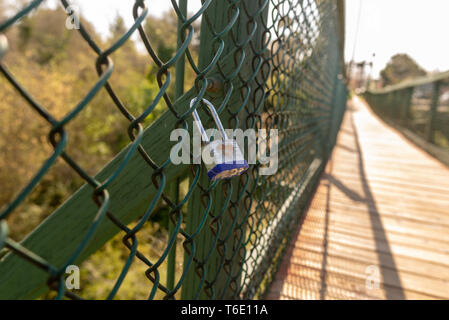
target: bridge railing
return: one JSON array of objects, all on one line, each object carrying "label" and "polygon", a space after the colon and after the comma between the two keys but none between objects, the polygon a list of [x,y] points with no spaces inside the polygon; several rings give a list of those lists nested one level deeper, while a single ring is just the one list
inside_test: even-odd
[{"label": "bridge railing", "polygon": [[[249,298],[262,297],[274,276],[290,236],[294,230],[334,144],[345,108],[347,92],[343,77],[342,55],[344,27],[344,1],[298,0],[205,0],[198,11],[188,15],[187,0],[171,1],[172,9],[178,19],[178,47],[169,61],[162,61],[151,44],[152,34],[142,27],[146,17],[151,10],[151,2],[140,0],[134,2],[134,25],[107,48],[100,48],[81,21],[78,32],[96,56],[91,66],[98,72],[98,80],[88,93],[63,118],[56,118],[27,89],[8,68],[8,29],[41,5],[42,0],[35,0],[0,23],[0,59],[1,84],[15,89],[24,105],[47,123],[52,152],[33,177],[11,201],[3,206],[0,215],[0,299],[36,298],[50,290],[59,298],[82,298],[77,290],[69,290],[65,284],[67,266],[79,265],[119,233],[122,237],[121,270],[116,274],[104,274],[110,289],[107,295],[96,298],[116,298],[132,267],[138,264],[146,268],[143,281],[148,283],[148,298],[175,298],[198,299]],[[278,169],[268,176],[261,173],[264,163],[251,164],[250,169],[239,178],[210,183],[204,164],[174,164],[171,151],[176,142],[170,139],[172,130],[182,128],[192,131],[192,111],[197,108],[208,129],[213,127],[198,99],[191,110],[188,103],[195,97],[209,99],[215,105],[225,128],[278,130]],[[68,136],[65,128],[84,111],[101,89],[106,91],[110,99],[109,109],[101,110],[106,114],[115,113],[128,121],[129,145],[94,176],[66,151]],[[81,177],[86,183],[22,241],[14,241],[8,234],[8,218],[16,214],[56,161],[63,161],[68,169]],[[140,114],[133,114],[108,80],[114,72],[113,53],[120,50],[135,32],[138,36],[157,75],[158,94],[150,97]],[[141,245],[151,237],[146,227],[161,205],[169,219],[166,235],[157,242],[162,249],[155,255],[143,250]],[[185,85],[184,69],[188,66],[194,74],[193,86]],[[194,37],[194,22],[202,21],[198,37]],[[264,137],[265,150],[275,151]],[[61,4],[69,10],[70,2],[62,0]],[[192,52],[199,45],[198,60]],[[150,116],[154,118],[150,124],[144,121]]]},{"label": "bridge railing", "polygon": [[402,133],[425,150],[445,163],[449,165],[449,72],[442,73],[410,80],[406,81],[402,83],[377,90],[368,90],[364,95],[367,101],[376,113],[402,131]]}]

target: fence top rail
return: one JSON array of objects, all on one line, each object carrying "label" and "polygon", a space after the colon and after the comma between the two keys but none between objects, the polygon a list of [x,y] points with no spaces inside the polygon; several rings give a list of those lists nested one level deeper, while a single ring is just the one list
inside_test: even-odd
[{"label": "fence top rail", "polygon": [[445,81],[449,83],[449,71],[431,75],[425,76],[407,80],[395,85],[387,86],[385,88],[367,91],[372,94],[382,94],[391,93],[391,92],[405,89],[424,85],[429,84],[436,82]]}]

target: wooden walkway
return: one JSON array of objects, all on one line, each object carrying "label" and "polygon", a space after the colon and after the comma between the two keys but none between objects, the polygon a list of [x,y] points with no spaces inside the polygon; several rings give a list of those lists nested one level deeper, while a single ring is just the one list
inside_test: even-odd
[{"label": "wooden walkway", "polygon": [[376,117],[362,101],[356,98],[350,102],[333,155],[321,179],[320,184],[302,223],[293,239],[267,299],[449,299],[449,169],[416,147]]}]

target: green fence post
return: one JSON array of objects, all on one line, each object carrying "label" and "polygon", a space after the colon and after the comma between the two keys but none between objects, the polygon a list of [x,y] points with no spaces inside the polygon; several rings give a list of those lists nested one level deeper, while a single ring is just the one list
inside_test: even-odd
[{"label": "green fence post", "polygon": [[431,142],[432,144],[434,141],[434,133],[436,118],[439,101],[441,83],[442,82],[438,81],[434,83],[434,85],[431,103],[429,121],[427,135],[427,141]]},{"label": "green fence post", "polygon": [[[195,259],[205,264],[192,262],[182,287],[182,299],[207,299],[211,294],[213,299],[227,299],[234,298],[234,294],[229,290],[231,278],[238,278],[234,267],[229,275],[228,270],[234,263],[239,264],[238,253],[234,255],[232,248],[238,244],[233,231],[244,213],[243,208],[243,201],[239,201],[233,208],[229,209],[230,204],[227,205],[226,211],[222,213],[227,200],[222,187],[227,188],[221,181],[209,195],[213,201],[209,213],[201,230],[195,237]],[[245,0],[236,3],[240,13],[231,30],[220,37],[224,42],[225,46],[218,63],[233,64],[236,68],[239,63],[235,51],[235,42],[244,43],[248,36],[251,17],[247,16],[256,12],[264,1]],[[206,12],[210,22],[203,17],[201,28],[200,51],[199,64],[207,65],[214,56],[212,42],[217,33],[224,29],[229,22],[230,9],[231,3],[224,1],[213,1]],[[242,78],[251,78],[253,57],[255,56],[256,43],[262,39],[263,31],[263,24],[258,23],[255,33],[251,35],[252,41],[244,47],[245,62],[240,67],[240,74],[247,74],[243,77],[236,76],[232,81],[234,87],[227,108],[235,107],[245,103],[244,92],[240,90]],[[196,188],[189,201],[187,216],[186,229],[189,233],[195,230],[203,218],[205,210],[203,202],[207,200],[204,193],[200,188]],[[232,232],[225,240],[224,246],[229,248],[227,253],[219,252],[216,245],[211,254],[209,250],[216,237],[213,230],[217,225],[213,225],[213,217],[220,216],[219,221],[220,229],[217,233],[223,237],[225,233]],[[232,191],[231,198],[235,202],[239,189],[239,179],[235,178],[231,181]],[[203,167],[199,183],[203,186],[208,186],[210,182]],[[220,115],[222,122],[226,128],[231,115],[225,109]],[[258,20],[261,16],[268,17],[268,4],[264,8],[253,20]],[[205,291],[206,281],[213,282],[213,287]],[[222,92],[216,100],[222,99],[226,92]],[[241,118],[239,127],[243,126],[245,122]],[[223,255],[225,255],[226,266],[223,266]],[[186,263],[189,255],[185,254],[184,263]],[[229,210],[234,210],[234,216],[232,217]],[[238,288],[233,288],[233,292],[237,292]],[[244,115],[242,110],[240,117]],[[216,107],[220,106],[217,101]],[[238,283],[238,279],[233,281]],[[203,261],[207,258],[207,262]]]},{"label": "green fence post", "polygon": [[[203,219],[206,219],[201,229],[196,235],[190,245],[190,250],[193,255],[194,260],[192,261],[182,286],[182,292],[181,296],[183,300],[202,299],[206,299],[207,297],[203,289],[205,279],[200,278],[197,273],[198,261],[202,261],[207,251],[213,240],[209,227],[210,219],[210,213],[205,217],[206,209],[204,206],[204,194],[202,188],[196,187],[189,200],[188,205],[186,219],[186,230],[188,234],[193,234],[201,224]],[[204,69],[214,57],[214,50],[213,43],[215,39],[214,33],[223,30],[227,23],[224,18],[228,3],[223,1],[213,1],[209,6],[202,17],[200,33],[200,43],[198,65],[200,70]],[[209,180],[202,164],[200,178],[198,182],[201,186],[206,187],[209,185]],[[184,270],[190,259],[190,253],[186,252],[184,256]],[[220,37],[225,43],[229,45],[229,34]],[[212,193],[209,197],[217,202],[217,200]],[[225,50],[229,50],[227,45]],[[225,55],[224,51],[221,56]],[[200,114],[202,110],[199,110]]]},{"label": "green fence post", "polygon": [[[167,261],[167,282],[166,286],[168,290],[173,290],[175,281],[176,265],[176,240],[168,254]],[[179,203],[179,178],[176,178],[169,186],[169,190],[168,190],[170,198],[173,203]],[[169,239],[173,233],[175,228],[175,224],[174,224],[169,217],[168,222],[168,229]]]},{"label": "green fence post", "polygon": [[[185,62],[185,54],[183,54],[177,61],[176,65],[175,88],[175,100],[179,99],[184,93],[184,84]],[[173,290],[175,281],[176,265],[176,240],[169,253],[167,260],[167,289]],[[169,190],[172,201],[177,204],[179,201],[179,190],[181,179],[178,177],[172,184],[170,190]],[[183,42],[182,39],[181,28],[183,24],[182,18],[178,16],[177,37],[177,50],[180,50]],[[187,0],[179,0],[179,9],[182,15],[187,16]],[[169,237],[171,237],[174,231],[175,225],[169,218],[168,221],[168,227]]]}]

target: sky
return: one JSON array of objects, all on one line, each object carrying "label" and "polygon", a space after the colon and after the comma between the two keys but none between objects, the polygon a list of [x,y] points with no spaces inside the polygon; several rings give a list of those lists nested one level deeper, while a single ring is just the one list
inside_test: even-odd
[{"label": "sky", "polygon": [[[132,11],[134,0],[71,0],[70,3],[79,7],[81,15],[94,24],[100,34],[105,35],[109,33],[109,26],[116,16],[119,14],[123,17],[127,26],[131,26],[134,21]],[[146,3],[149,9],[149,15],[160,16],[165,11],[172,9],[172,5],[170,0],[147,0]],[[201,0],[188,0],[188,7],[189,13],[201,7]],[[53,7],[60,1],[56,0],[49,0],[48,4]]]},{"label": "sky", "polygon": [[[118,14],[122,16],[126,25],[129,27],[134,23],[133,11],[134,0],[70,0],[69,2],[78,9],[81,16],[93,23],[99,34],[106,38],[109,33],[110,25],[114,20]],[[173,10],[172,5],[170,0],[147,0],[145,2],[149,9],[149,15],[157,16],[161,16],[164,11]],[[196,12],[201,6],[201,0],[188,0],[188,12]],[[53,8],[60,5],[60,0],[47,0],[47,5]],[[131,38],[136,41],[139,37],[136,31]],[[138,40],[137,47],[143,50],[143,46]]]},{"label": "sky", "polygon": [[[399,53],[407,53],[419,63],[426,71],[444,71],[449,70],[449,43],[446,39],[446,30],[449,30],[449,0],[346,0],[346,44],[345,55],[348,62],[354,55],[355,61],[374,61],[373,76],[377,77],[381,69],[383,69],[393,55]],[[133,23],[132,12],[133,0],[72,0],[71,2],[79,6],[81,15],[93,22],[99,33],[105,36],[108,34],[110,24],[118,14],[122,15],[128,27]],[[149,13],[156,16],[171,8],[171,0],[155,0],[147,1],[150,9]],[[196,11],[200,5],[200,0],[189,0],[189,11]],[[50,0],[49,3],[55,4],[57,0]],[[357,24],[360,7],[360,22]]]},{"label": "sky", "polygon": [[[449,0],[346,0],[346,45],[345,52],[346,60],[351,60],[355,48],[355,61],[374,61],[373,76],[378,77],[379,71],[383,69],[393,55],[399,53],[407,53],[420,65],[427,71],[449,71],[449,43],[446,39],[446,34],[449,29]],[[356,40],[358,12],[361,5],[361,11],[358,35]],[[376,56],[372,58],[373,52]]]}]

